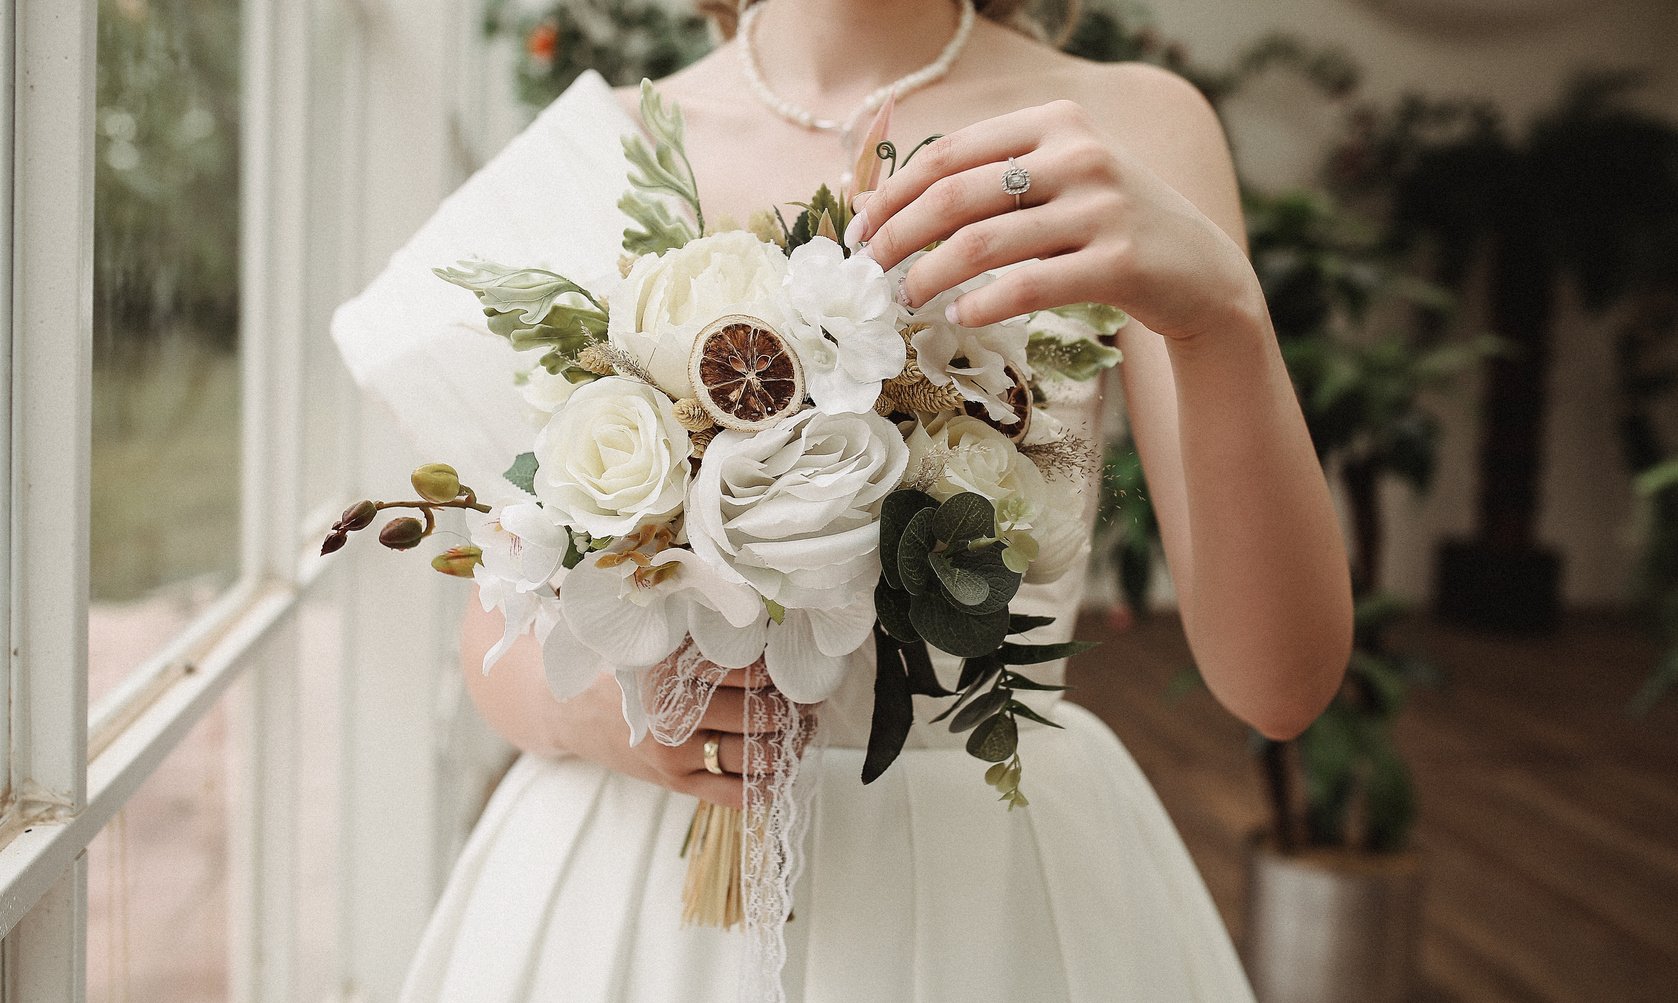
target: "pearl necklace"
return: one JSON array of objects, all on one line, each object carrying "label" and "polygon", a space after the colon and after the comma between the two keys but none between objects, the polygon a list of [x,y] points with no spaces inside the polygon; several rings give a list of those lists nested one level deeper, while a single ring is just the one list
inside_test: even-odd
[{"label": "pearl necklace", "polygon": [[953,36],[940,54],[932,63],[870,93],[845,120],[822,119],[782,98],[769,87],[760,70],[754,49],[754,23],[768,0],[762,0],[747,7],[740,17],[738,34],[741,41],[739,51],[743,70],[753,90],[762,103],[779,116],[806,129],[831,132],[846,132],[861,118],[878,110],[893,93],[900,99],[939,80],[947,74],[964,49],[976,18],[974,0],[961,0],[960,20]]}]

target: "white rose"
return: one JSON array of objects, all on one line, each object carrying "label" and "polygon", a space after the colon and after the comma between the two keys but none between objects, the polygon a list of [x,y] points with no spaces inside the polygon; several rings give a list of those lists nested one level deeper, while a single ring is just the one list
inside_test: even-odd
[{"label": "white rose", "polygon": [[876,515],[885,495],[898,488],[909,454],[900,434],[890,422],[873,413],[830,415],[811,409],[792,416],[770,428],[752,433],[725,430],[713,439],[689,494],[686,528],[695,552],[731,569],[766,597],[788,608],[828,607],[845,601],[856,587],[872,588],[878,573]]},{"label": "white rose", "polygon": [[982,404],[994,420],[1006,422],[1015,418],[1006,398],[1016,384],[1005,368],[1011,365],[1027,378],[1032,374],[1027,359],[1028,329],[1022,317],[979,328],[969,328],[948,322],[946,308],[961,295],[994,280],[986,274],[938,295],[911,313],[910,323],[919,327],[910,340],[918,365],[931,383],[942,386],[953,382],[964,399]]},{"label": "white rose", "polygon": [[880,394],[882,382],[898,375],[904,366],[907,351],[896,325],[897,313],[889,280],[876,262],[864,257],[846,258],[838,244],[826,238],[816,238],[792,251],[784,283],[787,297],[805,325],[792,327],[790,339],[804,368],[809,394],[817,408],[832,413],[870,411]]},{"label": "white rose", "polygon": [[1048,481],[1032,462],[1005,436],[979,419],[967,415],[941,416],[913,429],[908,438],[910,482],[940,501],[963,492],[974,492],[997,504],[1016,499],[1022,517],[1018,526],[1038,543],[1039,553],[1024,576],[1028,582],[1049,582],[1061,576],[1078,556],[1082,539],[1082,503],[1073,487]]},{"label": "white rose", "polygon": [[781,622],[766,623],[765,665],[772,680],[792,700],[808,703],[825,699],[841,681],[851,655],[866,642],[875,619],[871,593],[880,575],[878,510],[885,497],[899,486],[909,453],[894,425],[872,412],[830,415],[812,408],[756,433],[725,431],[712,440],[689,495],[685,526],[694,553],[747,583],[786,610]]},{"label": "white rose", "polygon": [[782,283],[787,271],[787,258],[779,248],[743,231],[728,231],[704,237],[660,255],[645,255],[635,263],[625,281],[609,296],[608,338],[611,344],[629,353],[645,367],[659,386],[678,399],[694,396],[688,373],[692,345],[700,330],[726,313],[744,313],[759,317],[780,332],[788,327]]},{"label": "white rose", "polygon": [[534,450],[539,465],[534,484],[536,495],[559,523],[579,528],[595,537],[624,535],[642,526],[667,520],[680,510],[690,475],[691,446],[687,433],[676,420],[671,401],[657,389],[627,378],[607,377],[577,388],[561,411],[538,434]]}]

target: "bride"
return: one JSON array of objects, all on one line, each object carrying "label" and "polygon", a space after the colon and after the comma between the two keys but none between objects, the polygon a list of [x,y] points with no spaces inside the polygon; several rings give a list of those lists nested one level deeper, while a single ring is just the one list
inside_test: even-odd
[{"label": "bride", "polygon": [[[1182,78],[1143,64],[1094,65],[1056,52],[1015,0],[759,0],[713,9],[727,44],[658,88],[686,114],[688,151],[706,208],[742,221],[763,206],[805,197],[855,159],[849,144],[895,87],[892,135],[901,145],[945,133],[875,191],[859,194],[849,239],[887,270],[930,243],[898,292],[913,307],[987,272],[998,276],[951,301],[950,320],[975,327],[1037,309],[1084,301],[1118,305],[1134,318],[1121,332],[1123,398],[1153,494],[1186,629],[1204,679],[1227,708],[1273,739],[1298,735],[1337,688],[1351,643],[1348,569],[1331,503],[1277,347],[1259,284],[1245,257],[1242,219],[1229,152],[1213,109]],[[874,785],[857,783],[873,694],[866,683],[839,693],[820,710],[825,745],[781,982],[791,1000],[1240,1000],[1252,995],[1202,882],[1148,784],[1107,727],[1068,701],[1045,709],[1065,728],[1024,727],[1019,742],[1031,768],[1032,807],[1010,813],[995,803],[957,735],[918,724],[901,759]],[[527,637],[487,676],[476,668],[501,634],[499,619],[470,612],[463,633],[467,686],[484,717],[523,753],[481,819],[431,922],[403,993],[407,1001],[716,1000],[734,996],[739,935],[680,925],[681,841],[696,799],[739,805],[744,690],[766,681],[733,672],[687,745],[628,744],[618,686],[607,673],[585,695],[560,704],[544,685],[540,653]],[[635,98],[587,74],[467,187],[336,323],[353,370],[358,333],[376,326],[374,302],[461,312],[429,289],[423,268],[492,247],[501,260],[613,261],[623,169],[615,138],[637,127]],[[1069,637],[1084,579],[1072,572],[1053,584],[1023,587],[1014,608],[1055,617]],[[1095,386],[1056,417],[1099,435],[1101,395]],[[457,362],[433,365],[439,383],[483,378]],[[1026,171],[1030,187],[1002,186],[1010,168]],[[454,434],[495,434],[488,418]],[[1083,483],[1087,527],[1096,486]]]}]

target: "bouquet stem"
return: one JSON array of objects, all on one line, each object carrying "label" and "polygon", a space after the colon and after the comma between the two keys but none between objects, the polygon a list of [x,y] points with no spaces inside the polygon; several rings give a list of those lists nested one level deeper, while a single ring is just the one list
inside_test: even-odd
[{"label": "bouquet stem", "polygon": [[737,809],[701,801],[697,807],[681,852],[689,861],[683,892],[683,925],[693,924],[730,929],[744,921],[742,878],[743,812]]}]

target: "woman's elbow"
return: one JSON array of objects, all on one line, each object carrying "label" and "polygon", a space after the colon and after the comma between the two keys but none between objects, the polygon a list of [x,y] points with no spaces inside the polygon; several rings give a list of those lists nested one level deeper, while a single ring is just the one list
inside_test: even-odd
[{"label": "woman's elbow", "polygon": [[1241,715],[1249,725],[1266,738],[1275,741],[1287,741],[1298,737],[1324,712],[1339,691],[1350,661],[1353,642],[1349,616],[1344,630],[1330,630],[1316,638],[1307,650],[1298,650],[1269,677],[1278,681],[1271,689],[1271,698],[1260,702]]}]

